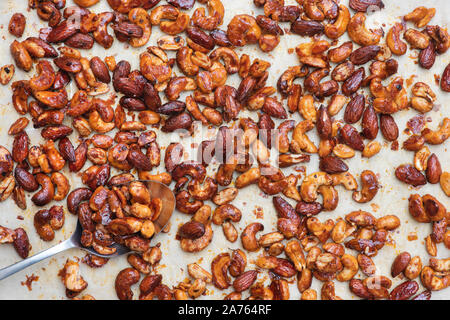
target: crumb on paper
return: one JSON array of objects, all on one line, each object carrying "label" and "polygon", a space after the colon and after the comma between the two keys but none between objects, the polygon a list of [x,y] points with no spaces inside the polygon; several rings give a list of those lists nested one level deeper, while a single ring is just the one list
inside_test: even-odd
[{"label": "crumb on paper", "polygon": [[406,84],[408,88],[413,84],[414,80],[417,76],[418,75],[413,74],[407,79],[406,80]]},{"label": "crumb on paper", "polygon": [[417,233],[415,232],[410,232],[407,237],[408,241],[414,241],[418,239]]},{"label": "crumb on paper", "polygon": [[398,140],[396,140],[392,142],[391,146],[391,150],[394,151],[398,151],[399,147],[399,145]]},{"label": "crumb on paper", "polygon": [[257,219],[263,219],[264,217],[264,213],[263,208],[259,206],[255,206],[255,210],[254,208],[253,212],[255,215]]},{"label": "crumb on paper", "polygon": [[372,203],[370,205],[373,211],[373,212],[377,212],[380,207],[378,204]]},{"label": "crumb on paper", "polygon": [[27,287],[29,291],[32,291],[32,283],[33,281],[37,282],[39,280],[39,276],[36,276],[34,273],[30,276],[26,275],[26,280],[21,282],[21,285]]}]

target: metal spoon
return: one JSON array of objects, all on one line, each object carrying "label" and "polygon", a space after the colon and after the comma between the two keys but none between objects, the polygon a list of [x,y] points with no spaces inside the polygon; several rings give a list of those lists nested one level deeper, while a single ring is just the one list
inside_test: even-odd
[{"label": "metal spoon", "polygon": [[[79,248],[95,255],[106,258],[116,257],[125,254],[131,250],[127,247],[116,243],[112,246],[117,249],[115,253],[110,255],[103,255],[90,248],[83,247],[80,242],[82,233],[82,228],[79,222],[78,222],[75,230],[71,237],[57,245],[35,255],[0,270],[0,280],[10,276],[44,259],[48,258],[68,249],[75,248]],[[154,221],[155,231],[154,237],[164,228],[169,221],[175,207],[175,197],[170,188],[160,182],[144,180],[137,180],[146,184],[152,197],[161,199],[163,204],[161,213],[158,219]]]}]

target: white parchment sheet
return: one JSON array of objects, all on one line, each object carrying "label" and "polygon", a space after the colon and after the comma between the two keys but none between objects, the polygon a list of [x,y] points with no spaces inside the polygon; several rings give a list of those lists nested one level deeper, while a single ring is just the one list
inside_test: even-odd
[{"label": "white parchment sheet", "polygon": [[[342,217],[351,211],[360,209],[368,211],[378,217],[388,214],[396,214],[401,220],[401,227],[391,234],[392,243],[385,246],[374,259],[378,274],[390,276],[390,267],[395,256],[402,251],[408,251],[412,256],[419,255],[426,266],[429,257],[424,248],[424,239],[431,231],[431,224],[418,224],[409,216],[407,199],[411,193],[432,194],[449,209],[450,202],[439,186],[429,184],[416,190],[398,181],[394,175],[395,168],[402,163],[413,163],[414,152],[392,151],[389,145],[379,133],[377,139],[383,146],[381,152],[370,159],[362,158],[359,152],[351,159],[346,160],[352,174],[358,179],[362,170],[369,169],[379,175],[379,181],[382,187],[371,203],[359,205],[351,199],[351,193],[338,186],[339,204],[335,212],[321,212],[318,217],[321,221]],[[81,250],[73,249],[41,262],[11,277],[0,282],[0,299],[65,299],[65,289],[58,275],[67,258],[82,257],[86,254]],[[158,270],[163,276],[163,282],[171,287],[187,277],[186,264],[197,262],[206,269],[210,271],[210,262],[219,253],[241,247],[240,240],[230,244],[224,237],[220,226],[213,225],[214,235],[212,243],[202,252],[195,254],[183,252],[174,238],[178,226],[191,218],[175,210],[171,220],[172,228],[168,234],[159,234],[153,241],[161,243],[163,257]],[[437,95],[437,107],[426,115],[433,120],[427,126],[434,130],[443,118],[450,115],[450,94],[442,92],[435,83],[434,74],[441,75],[444,68],[450,61],[450,51],[437,57],[436,62],[431,70],[420,69],[416,62],[417,51],[409,50],[403,57],[395,57],[399,63],[399,74],[406,78],[416,74],[414,81],[425,81]],[[76,224],[76,217],[67,212],[65,225],[51,242],[45,242],[39,239],[33,225],[33,216],[38,209],[32,205],[30,198],[33,194],[27,194],[28,209],[21,211],[10,198],[0,204],[0,224],[11,228],[22,227],[28,232],[32,246],[31,255],[50,247],[69,237]],[[369,15],[367,22],[370,26],[384,28],[385,32],[403,15],[420,5],[437,8],[436,15],[430,23],[449,27],[450,5],[449,0],[385,0],[386,9]],[[234,224],[240,233],[249,222],[262,222],[265,227],[263,233],[276,231],[276,213],[272,204],[272,197],[263,196],[256,184],[240,190],[237,198],[232,203],[243,211],[242,221]],[[39,29],[48,25],[37,17],[36,12],[27,10],[27,1],[1,0],[0,5],[0,61],[1,65],[14,63],[8,49],[13,38],[8,32],[9,19],[14,12],[21,12],[27,17],[27,24],[22,40],[30,36],[37,36]],[[255,45],[237,49],[238,55],[246,51],[253,59],[257,57],[271,62],[270,75],[267,84],[275,86],[278,78],[285,69],[298,63],[296,54],[287,51],[301,43],[311,41],[296,35],[285,35],[276,49],[268,54],[262,53]],[[98,299],[117,299],[113,284],[117,273],[128,265],[125,255],[111,260],[102,269],[92,269],[80,262],[82,276],[88,281],[88,287],[83,293],[92,295]],[[13,139],[7,133],[10,124],[19,117],[12,105],[10,85],[14,81],[28,78],[34,75],[34,71],[26,74],[16,68],[16,73],[9,86],[0,86],[0,144],[11,150]],[[107,56],[114,55],[117,62],[123,59],[129,60],[134,70],[139,67],[139,55],[146,47],[134,49],[116,40],[112,48],[107,51],[96,43],[91,51],[82,50],[82,55],[90,58],[95,55],[103,59]],[[263,13],[263,9],[255,7],[252,0],[222,0],[226,10],[222,29],[226,30],[227,25],[234,15],[245,13],[256,16]],[[0,245],[0,269],[21,259],[11,245]],[[428,147],[439,157],[443,171],[450,171],[449,141],[442,145]],[[400,147],[407,136],[403,131],[408,120],[418,113],[412,109],[400,112],[394,115],[400,131],[399,141]],[[346,299],[357,298],[348,291],[348,282],[342,283],[335,281],[336,294]],[[209,284],[207,295],[199,299],[222,299],[232,288],[222,292]],[[40,133],[29,125],[26,130],[33,146],[41,141]],[[318,170],[318,155],[312,155],[310,163],[306,164],[308,174]],[[95,12],[112,11],[105,0],[88,9]],[[79,175],[71,174],[65,169],[64,173],[69,177],[72,188],[81,186]],[[450,299],[450,289],[433,293],[432,299]],[[155,45],[161,34],[158,27],[154,27],[148,46]],[[20,283],[33,274],[40,278],[32,283],[32,291]],[[447,258],[450,252],[442,244],[438,244],[438,257]],[[299,299],[300,295],[295,282],[291,281],[291,299]],[[166,146],[171,142],[168,136],[158,133],[159,146]],[[230,76],[228,83],[237,87],[240,81],[238,75]],[[254,268],[252,262],[262,251],[248,255],[249,268]],[[257,112],[243,111],[240,116],[249,116],[257,121]],[[314,279],[312,287],[320,293],[322,283]],[[258,218],[255,213],[257,206],[263,209],[263,217]],[[318,144],[316,130],[307,134]],[[407,236],[413,233],[417,234],[417,240],[409,241]],[[398,276],[393,282],[393,288],[402,281]],[[263,272],[258,277],[268,280],[267,273]],[[300,115],[296,112],[291,119],[300,120]],[[77,132],[71,135],[71,141],[76,142]],[[135,298],[139,295],[137,284],[134,288]],[[347,41],[346,35],[339,39],[339,43]],[[162,171],[162,167],[153,169],[155,173]],[[343,110],[335,118],[342,119]],[[282,27],[288,29],[290,24],[283,23]],[[72,0],[67,0],[67,6],[73,5]],[[17,215],[23,216],[25,220],[18,220]],[[287,169],[284,173],[290,173],[293,169]],[[364,278],[360,273],[355,278]],[[197,3],[193,10],[202,4]],[[346,5],[348,0],[340,1]],[[70,88],[75,88],[73,81]],[[285,4],[295,3],[291,0]]]}]

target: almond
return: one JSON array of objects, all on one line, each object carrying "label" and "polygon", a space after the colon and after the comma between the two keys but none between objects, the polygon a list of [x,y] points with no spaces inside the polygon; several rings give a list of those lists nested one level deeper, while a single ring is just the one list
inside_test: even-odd
[{"label": "almond", "polygon": [[422,50],[419,55],[419,64],[422,68],[429,69],[434,65],[435,60],[436,56],[435,47],[434,43],[431,40],[428,46],[428,47]]},{"label": "almond", "polygon": [[442,169],[439,160],[435,154],[433,154],[435,153],[431,154],[427,161],[426,174],[427,179],[429,183],[435,184],[439,182],[441,174],[442,174]]},{"label": "almond", "polygon": [[419,294],[410,300],[430,300],[432,292],[427,290],[425,291],[424,291]]},{"label": "almond", "polygon": [[425,142],[425,138],[423,136],[413,135],[403,142],[403,148],[406,150],[412,151],[416,151],[420,150],[423,146]]},{"label": "almond", "polygon": [[8,134],[13,136],[22,132],[27,126],[29,122],[29,120],[28,119],[24,117],[21,117],[15,121],[10,127],[8,131]]},{"label": "almond", "polygon": [[77,24],[72,22],[69,19],[62,22],[57,26],[51,29],[50,33],[49,33],[47,38],[47,42],[54,43],[65,41],[67,39],[77,33]]},{"label": "almond", "polygon": [[362,135],[366,138],[371,140],[375,139],[378,133],[379,128],[377,115],[375,111],[371,105],[369,105],[364,111],[362,116],[362,120],[361,124],[362,128]]},{"label": "almond", "polygon": [[26,19],[24,15],[20,13],[17,13],[13,14],[10,20],[8,28],[9,32],[16,37],[20,38],[23,34],[26,24]]},{"label": "almond", "polygon": [[30,173],[24,169],[20,167],[16,167],[14,172],[14,176],[18,185],[24,189],[26,191],[31,192],[36,191],[39,187],[39,186],[34,176]]},{"label": "almond", "polygon": [[190,115],[188,113],[184,112],[177,115],[169,117],[166,121],[164,125],[161,129],[161,131],[166,132],[172,132],[178,129],[186,129],[190,128],[192,123],[192,119]]},{"label": "almond", "polygon": [[376,57],[381,48],[377,45],[369,45],[371,46],[367,46],[361,47],[351,53],[349,58],[351,62],[355,65],[361,65],[366,63]]},{"label": "almond", "polygon": [[348,171],[348,166],[340,159],[336,157],[331,156],[327,156],[320,159],[319,168],[322,171],[326,172],[330,174],[340,173]]},{"label": "almond", "polygon": [[26,231],[22,228],[18,228],[14,230],[16,234],[16,237],[13,243],[13,245],[16,251],[19,255],[20,257],[24,259],[28,257],[31,246]]},{"label": "almond", "polygon": [[323,209],[323,205],[318,202],[313,202],[309,203],[302,201],[301,201],[297,203],[295,210],[298,214],[305,216],[309,216],[316,215],[322,211]]},{"label": "almond", "polygon": [[365,12],[367,11],[369,7],[373,6],[374,7],[378,7],[378,9],[382,9],[384,8],[384,4],[382,0],[350,0],[349,3],[350,8],[351,8],[356,11],[361,12]]},{"label": "almond", "polygon": [[328,114],[327,108],[326,108],[322,105],[319,109],[317,115],[317,121],[316,125],[317,131],[321,139],[327,139],[331,138],[332,132],[332,123],[330,118]]},{"label": "almond", "polygon": [[357,94],[359,95],[354,96],[348,104],[347,104],[344,115],[344,121],[348,123],[353,124],[359,121],[363,113],[365,104],[365,97],[361,94]]},{"label": "almond", "polygon": [[411,259],[410,253],[406,252],[401,252],[395,259],[391,267],[391,274],[394,278],[404,271]]},{"label": "almond", "polygon": [[270,116],[273,117],[281,119],[286,119],[287,117],[287,113],[282,104],[274,98],[268,97],[267,97],[263,105],[262,110],[263,111]]},{"label": "almond", "polygon": [[256,280],[258,272],[255,270],[250,270],[243,273],[234,280],[233,284],[233,288],[234,288],[236,292],[241,292],[246,290],[251,287]]},{"label": "almond", "polygon": [[352,73],[352,74],[349,78],[345,80],[344,84],[342,86],[342,91],[344,95],[349,96],[356,92],[360,87],[364,78],[365,78],[365,71],[363,67],[361,67]]},{"label": "almond", "polygon": [[97,80],[104,83],[108,83],[112,80],[111,79],[108,68],[105,63],[99,57],[95,56],[90,61],[90,66]]},{"label": "almond", "polygon": [[17,135],[16,135],[14,139],[11,153],[12,155],[13,160],[20,164],[21,163],[26,159],[28,155],[29,145],[29,138],[26,132],[22,132]]},{"label": "almond", "polygon": [[299,18],[293,22],[291,26],[291,32],[303,36],[312,36],[318,34],[320,34],[324,32],[324,27],[320,22],[314,21],[309,21],[303,20]]},{"label": "almond", "polygon": [[426,179],[424,175],[419,171],[411,165],[408,164],[404,165],[400,165],[395,171],[396,178],[403,182],[414,186],[425,185],[426,183]]},{"label": "almond", "polygon": [[397,139],[399,134],[399,130],[397,125],[394,119],[391,115],[386,114],[382,114],[381,116],[380,114],[380,129],[382,134],[386,140],[390,141],[394,141]]},{"label": "almond", "polygon": [[79,59],[74,58],[65,56],[63,56],[55,59],[54,60],[55,65],[59,67],[60,69],[70,73],[77,73],[81,71],[82,70],[82,66]]},{"label": "almond", "polygon": [[67,126],[63,125],[59,125],[57,126],[51,126],[47,127],[41,131],[41,135],[44,139],[53,140],[57,140],[71,134],[73,131],[73,129]]},{"label": "almond", "polygon": [[94,41],[93,37],[88,34],[84,34],[80,32],[79,32],[66,39],[64,43],[68,46],[73,48],[80,49],[90,49],[94,46]]},{"label": "almond", "polygon": [[341,128],[340,132],[340,136],[343,142],[344,143],[354,149],[359,151],[363,151],[364,149],[364,143],[362,138],[355,128],[352,126],[348,124]]},{"label": "almond", "polygon": [[419,287],[418,283],[415,281],[405,281],[393,289],[390,294],[390,300],[407,300],[410,298],[418,291]]},{"label": "almond", "polygon": [[142,152],[139,147],[131,147],[128,153],[127,158],[128,162],[138,169],[138,170],[149,171],[151,170],[153,166],[152,165],[149,157],[148,157],[143,153]]}]

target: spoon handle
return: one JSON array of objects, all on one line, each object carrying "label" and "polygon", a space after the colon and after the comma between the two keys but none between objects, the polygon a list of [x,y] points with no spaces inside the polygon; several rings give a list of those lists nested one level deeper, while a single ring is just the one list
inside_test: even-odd
[{"label": "spoon handle", "polygon": [[58,253],[74,247],[76,245],[70,240],[72,239],[67,239],[59,244],[52,247],[48,249],[16,263],[7,267],[0,269],[0,280],[4,279],[42,260],[57,254]]}]

